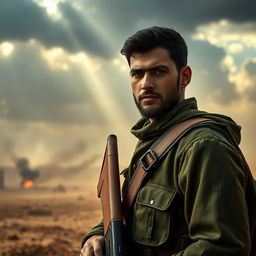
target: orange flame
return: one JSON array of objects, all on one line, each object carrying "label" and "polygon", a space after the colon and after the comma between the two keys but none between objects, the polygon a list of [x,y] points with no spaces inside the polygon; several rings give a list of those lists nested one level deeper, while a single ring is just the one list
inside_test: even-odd
[{"label": "orange flame", "polygon": [[22,183],[22,187],[25,188],[31,188],[33,186],[34,182],[33,180],[24,180]]}]

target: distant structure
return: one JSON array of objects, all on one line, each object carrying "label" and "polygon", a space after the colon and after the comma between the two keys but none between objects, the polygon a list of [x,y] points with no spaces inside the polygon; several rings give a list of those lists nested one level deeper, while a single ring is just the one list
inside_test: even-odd
[{"label": "distant structure", "polygon": [[5,189],[4,184],[4,170],[2,169],[0,169],[0,190],[1,190]]}]

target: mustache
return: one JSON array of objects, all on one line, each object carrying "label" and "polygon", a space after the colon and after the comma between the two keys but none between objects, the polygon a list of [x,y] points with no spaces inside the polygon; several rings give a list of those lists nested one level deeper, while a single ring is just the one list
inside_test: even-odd
[{"label": "mustache", "polygon": [[140,95],[139,95],[138,99],[139,101],[143,99],[143,97],[149,95],[153,95],[160,98],[162,97],[161,94],[153,91],[145,91]]}]

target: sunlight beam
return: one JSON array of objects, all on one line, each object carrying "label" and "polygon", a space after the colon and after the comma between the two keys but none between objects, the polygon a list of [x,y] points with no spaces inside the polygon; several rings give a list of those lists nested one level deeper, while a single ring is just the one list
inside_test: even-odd
[{"label": "sunlight beam", "polygon": [[0,45],[0,56],[2,55],[4,57],[10,57],[11,55],[14,51],[15,47],[13,43],[9,42],[2,42]]},{"label": "sunlight beam", "polygon": [[[104,115],[108,121],[108,126],[114,128],[122,133],[125,131],[126,135],[130,127],[129,121],[125,118],[125,114],[122,110],[122,106],[119,106],[116,99],[113,96],[111,92],[112,87],[105,84],[103,80],[99,74],[100,74],[95,67],[95,63],[93,63],[91,58],[83,52],[78,54],[80,59],[81,65],[78,66],[80,70],[79,70],[84,82],[87,86],[101,110]],[[66,27],[66,31],[67,35],[72,41],[72,42],[77,49],[82,49],[84,48],[78,40],[73,32],[68,25],[68,23],[64,23],[64,27]],[[102,43],[103,41],[110,50],[112,46],[110,38],[108,38],[102,33],[98,31],[98,36],[101,37]],[[94,27],[92,30],[96,31],[99,26],[96,25],[95,19],[91,20],[87,17],[83,15],[85,24],[89,24]],[[108,61],[112,66],[112,59]]]},{"label": "sunlight beam", "polygon": [[127,132],[129,125],[128,121],[118,105],[115,98],[111,94],[111,88],[108,84],[104,84],[104,82],[99,77],[97,69],[94,68],[94,65],[86,54],[80,56],[85,59],[82,63],[81,73],[85,81],[89,86],[89,88],[94,97],[94,99],[100,107],[105,116],[109,123],[110,127],[114,128],[121,132],[123,131]]}]

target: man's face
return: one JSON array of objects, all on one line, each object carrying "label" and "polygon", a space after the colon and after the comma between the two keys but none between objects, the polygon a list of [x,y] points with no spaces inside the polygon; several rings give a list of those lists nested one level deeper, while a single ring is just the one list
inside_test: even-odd
[{"label": "man's face", "polygon": [[165,49],[159,47],[144,53],[134,53],[130,59],[130,74],[133,93],[136,105],[143,116],[151,119],[151,121],[169,111],[175,104],[184,99],[184,92],[181,88],[180,81],[180,75],[177,69],[175,62],[171,60],[168,51]]}]

